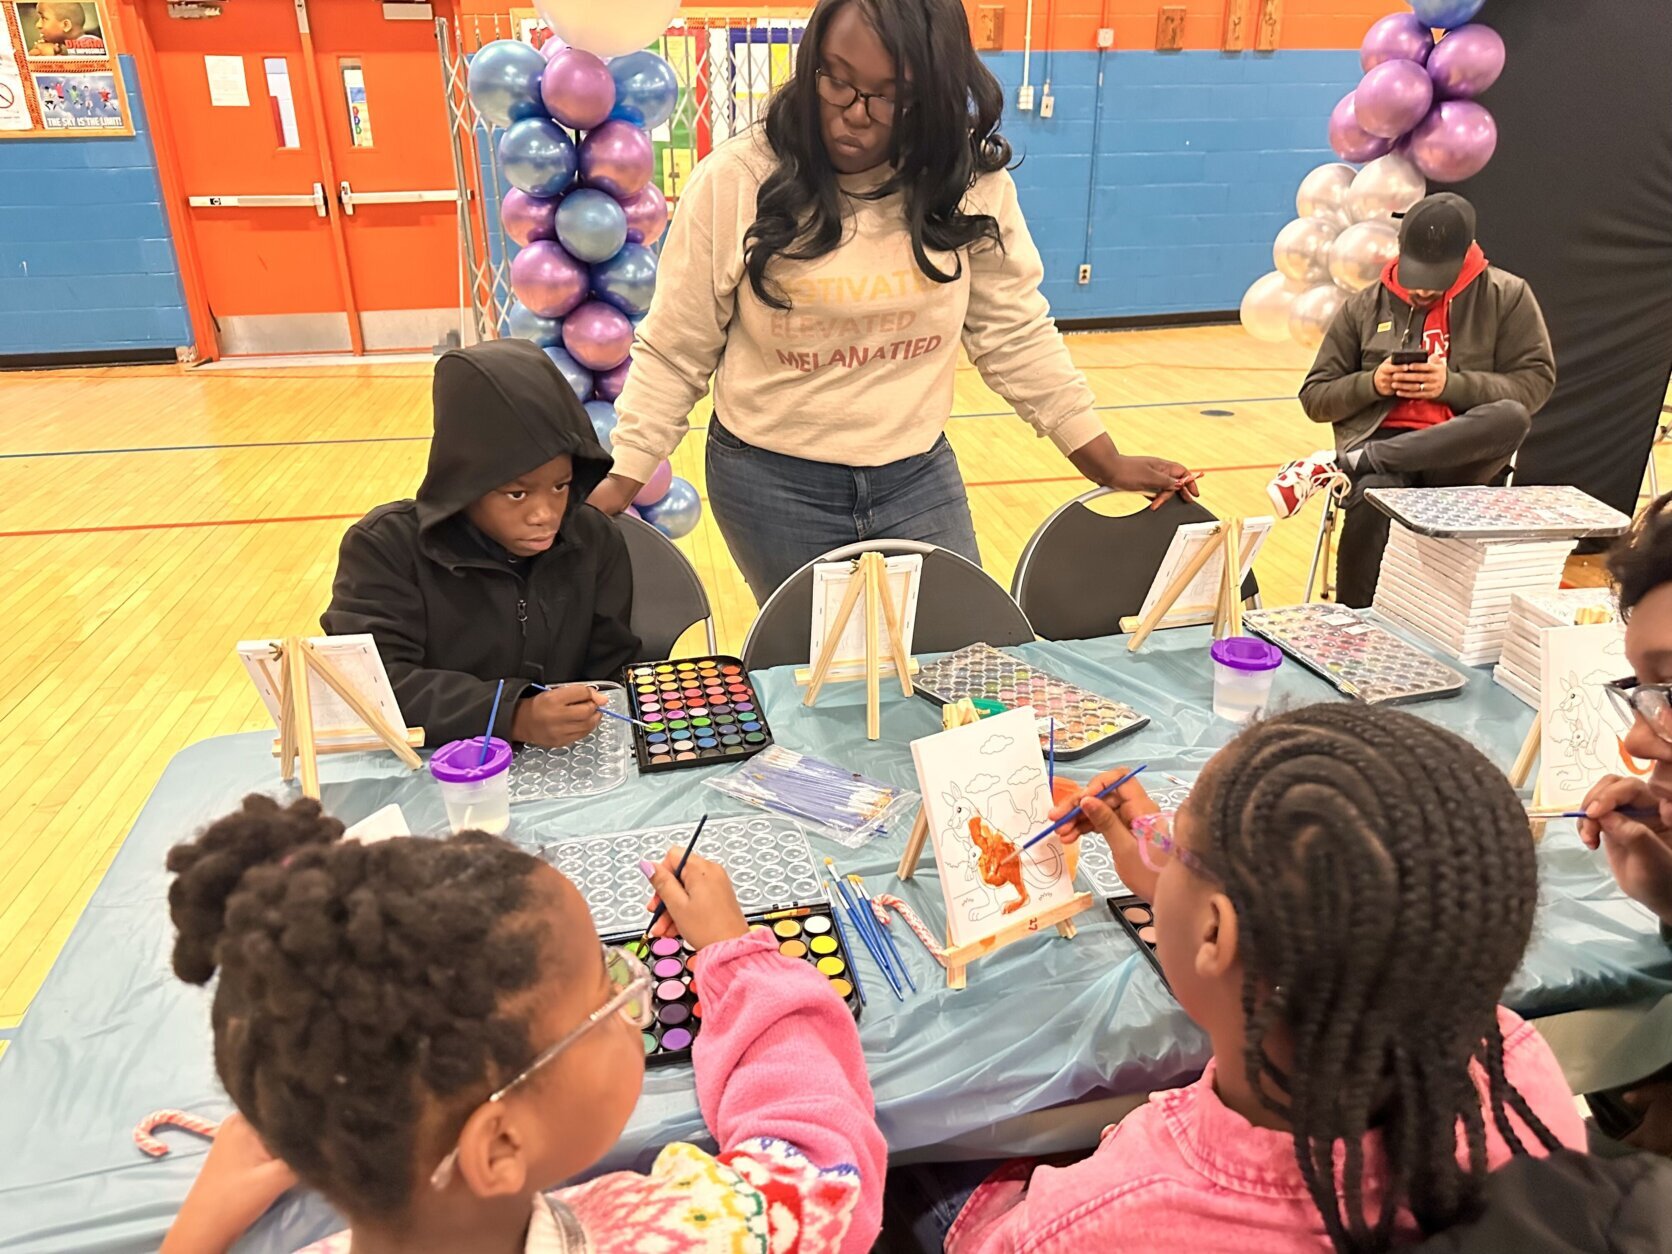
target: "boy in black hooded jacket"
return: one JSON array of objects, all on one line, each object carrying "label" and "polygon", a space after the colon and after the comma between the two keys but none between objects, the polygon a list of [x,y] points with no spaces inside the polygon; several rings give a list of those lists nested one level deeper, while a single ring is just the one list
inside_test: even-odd
[{"label": "boy in black hooded jacket", "polygon": [[552,747],[572,743],[597,727],[604,698],[579,681],[611,678],[635,656],[639,643],[631,631],[632,581],[625,543],[611,521],[585,502],[613,465],[574,394],[550,358],[527,340],[505,339],[447,352],[437,362],[433,383],[434,431],[427,472],[415,499],[381,505],[349,529],[342,542],[331,604],[321,620],[328,635],[369,633],[374,637],[407,722],[424,727],[428,746],[482,734],[501,677],[507,686],[493,733],[501,738]]}]

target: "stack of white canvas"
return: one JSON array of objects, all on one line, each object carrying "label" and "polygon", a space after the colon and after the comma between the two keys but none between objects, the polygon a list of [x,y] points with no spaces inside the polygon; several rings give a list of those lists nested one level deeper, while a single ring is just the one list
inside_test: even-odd
[{"label": "stack of white canvas", "polygon": [[1572,625],[1581,610],[1606,609],[1611,619],[1617,616],[1615,595],[1609,588],[1576,588],[1534,595],[1518,594],[1512,597],[1502,654],[1494,673],[1496,681],[1536,709],[1540,704],[1543,636],[1549,629]]},{"label": "stack of white canvas", "polygon": [[1397,522],[1393,523],[1374,602],[1377,613],[1429,641],[1468,666],[1496,662],[1504,646],[1512,596],[1556,591],[1575,540],[1490,540],[1440,539],[1421,536]]}]

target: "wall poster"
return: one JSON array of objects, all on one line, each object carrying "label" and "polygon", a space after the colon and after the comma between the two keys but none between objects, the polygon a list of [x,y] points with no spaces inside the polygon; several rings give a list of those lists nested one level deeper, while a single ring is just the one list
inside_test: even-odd
[{"label": "wall poster", "polygon": [[101,0],[0,0],[0,139],[86,137],[95,135],[128,136],[134,133],[120,65],[110,44]]}]

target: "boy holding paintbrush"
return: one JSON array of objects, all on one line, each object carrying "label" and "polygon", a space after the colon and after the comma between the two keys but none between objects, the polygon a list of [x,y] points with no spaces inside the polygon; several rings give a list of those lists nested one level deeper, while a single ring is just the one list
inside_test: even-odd
[{"label": "boy holding paintbrush", "polygon": [[581,681],[610,678],[635,656],[640,644],[630,629],[632,580],[625,543],[611,521],[584,502],[613,465],[574,394],[549,357],[527,341],[509,338],[446,352],[437,362],[434,379],[434,433],[426,475],[415,498],[380,506],[348,530],[342,543],[331,603],[321,622],[327,634],[372,634],[408,723],[423,726],[430,746],[481,735],[501,680],[507,694],[490,731],[502,739],[553,747],[574,743],[597,727],[606,698]]}]

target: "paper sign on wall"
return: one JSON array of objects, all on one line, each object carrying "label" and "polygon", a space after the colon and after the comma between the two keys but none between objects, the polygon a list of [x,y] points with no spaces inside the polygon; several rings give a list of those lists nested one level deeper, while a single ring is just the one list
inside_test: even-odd
[{"label": "paper sign on wall", "polygon": [[206,55],[204,59],[211,105],[215,107],[246,107],[250,104],[244,62],[242,56],[220,55]]}]

